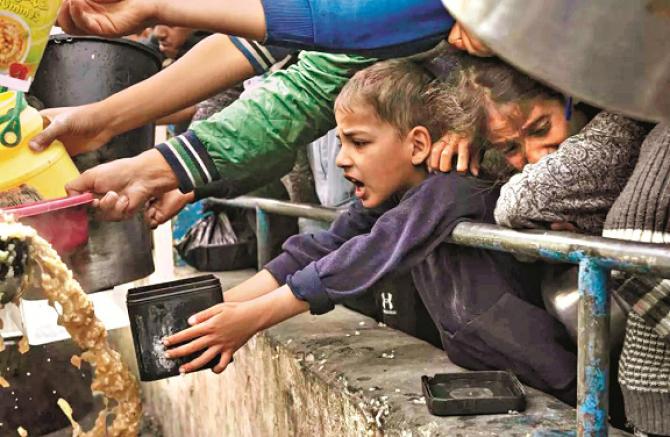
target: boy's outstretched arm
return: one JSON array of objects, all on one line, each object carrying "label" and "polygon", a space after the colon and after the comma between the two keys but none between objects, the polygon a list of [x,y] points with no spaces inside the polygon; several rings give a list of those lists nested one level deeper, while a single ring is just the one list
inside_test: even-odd
[{"label": "boy's outstretched arm", "polygon": [[225,302],[238,302],[249,301],[266,294],[280,287],[280,285],[274,277],[268,270],[263,269],[250,278],[239,284],[231,288],[224,293],[224,298]]},{"label": "boy's outstretched arm", "polygon": [[[220,372],[225,368],[233,352],[255,333],[300,312],[306,311],[309,305],[295,296],[285,283],[287,277],[316,260],[336,250],[354,236],[369,232],[375,221],[386,209],[367,210],[360,208],[353,208],[338,217],[329,230],[314,234],[293,236],[285,243],[285,247],[291,248],[290,253],[283,253],[268,264],[265,268],[248,280],[224,293],[226,303],[214,306],[193,316],[189,321],[193,327],[169,337],[165,345],[173,345],[190,340],[188,347],[180,348],[170,352],[170,357],[178,357],[207,348],[206,355],[191,363],[185,370],[193,371],[210,361],[218,353],[222,354],[221,361],[214,371]],[[241,325],[232,328],[219,318],[230,317]],[[208,322],[216,315],[217,321]],[[265,309],[263,305],[269,305],[271,309]],[[211,344],[217,338],[219,343]]]},{"label": "boy's outstretched arm", "polygon": [[213,370],[217,374],[222,372],[227,366],[236,350],[245,344],[254,334],[308,310],[309,306],[306,302],[297,299],[287,286],[283,286],[269,293],[249,301],[241,302],[229,302],[217,305],[193,316],[189,320],[191,327],[164,340],[166,347],[189,342],[169,350],[165,353],[168,358],[178,358],[205,350],[198,358],[180,367],[180,373],[187,373],[197,370],[220,355],[220,360]]},{"label": "boy's outstretched arm", "polygon": [[[395,271],[405,271],[425,260],[430,253],[450,235],[455,225],[464,220],[483,220],[488,210],[484,198],[497,195],[496,191],[471,178],[450,173],[433,175],[419,186],[408,191],[398,205],[385,213],[378,219],[370,231],[349,239],[336,250],[316,260],[287,278],[286,283],[299,299],[309,302],[311,313],[320,314],[332,310],[335,304],[362,293],[388,274]],[[284,246],[284,251],[290,255],[311,250],[312,244],[308,239],[296,240],[292,244],[290,239]],[[356,204],[353,208],[360,208],[360,204]]]}]

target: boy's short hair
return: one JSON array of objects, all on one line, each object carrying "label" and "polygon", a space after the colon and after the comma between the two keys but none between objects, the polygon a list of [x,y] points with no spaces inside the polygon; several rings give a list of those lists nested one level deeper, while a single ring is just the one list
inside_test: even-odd
[{"label": "boy's short hair", "polygon": [[409,60],[394,59],[379,62],[355,74],[342,89],[335,103],[335,110],[350,110],[354,105],[367,104],[374,109],[379,119],[395,127],[400,135],[405,135],[413,128],[417,126],[423,126],[427,128],[433,140],[437,140],[446,132],[447,126],[443,121],[445,117],[440,117],[431,110],[429,102],[429,91],[436,80],[428,71],[421,66]]}]

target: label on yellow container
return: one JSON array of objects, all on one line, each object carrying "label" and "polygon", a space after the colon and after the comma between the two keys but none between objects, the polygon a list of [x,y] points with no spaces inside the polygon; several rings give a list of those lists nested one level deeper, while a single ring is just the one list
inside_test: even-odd
[{"label": "label on yellow container", "polygon": [[0,86],[5,86],[15,90],[28,91],[36,72],[46,47],[51,29],[56,19],[61,0],[0,0]]}]

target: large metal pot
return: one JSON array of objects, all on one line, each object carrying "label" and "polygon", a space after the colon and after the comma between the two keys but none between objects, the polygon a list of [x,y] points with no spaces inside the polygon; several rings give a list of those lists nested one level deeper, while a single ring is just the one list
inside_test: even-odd
[{"label": "large metal pot", "polygon": [[[159,55],[153,50],[143,45],[124,39],[109,39],[94,37],[75,37],[67,35],[57,35],[51,37],[30,92],[47,107],[76,106],[101,100],[157,73],[161,67]],[[152,273],[154,269],[151,253],[152,246],[149,229],[139,215],[130,220],[118,223],[90,220],[90,238],[87,246],[67,260],[84,289],[89,292],[106,289],[144,277]],[[75,163],[81,172],[99,164],[121,158],[134,156],[154,146],[154,125],[147,125],[114,138],[99,150],[75,157]]]},{"label": "large metal pot", "polygon": [[517,0],[442,0],[452,15],[491,47],[496,53],[524,71],[571,95],[607,109],[614,110],[639,118],[657,121],[670,121],[670,51],[668,45],[670,38],[670,3],[666,0],[599,0],[585,1],[563,0],[541,1]]},{"label": "large metal pot", "polygon": [[[575,266],[566,269],[550,266],[545,273],[542,284],[542,290],[543,300],[548,312],[563,324],[574,342],[577,343],[578,329],[578,311],[579,295],[578,284],[579,268]],[[617,350],[622,344],[625,333],[626,311],[621,305],[618,300],[613,298],[611,302],[610,319],[610,350]]]}]

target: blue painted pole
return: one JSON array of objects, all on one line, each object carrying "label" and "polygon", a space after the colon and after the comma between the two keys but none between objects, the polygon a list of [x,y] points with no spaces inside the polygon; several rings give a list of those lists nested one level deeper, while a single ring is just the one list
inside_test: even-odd
[{"label": "blue painted pole", "polygon": [[607,287],[609,270],[597,264],[596,260],[586,257],[580,261],[579,282],[580,301],[578,315],[578,369],[577,406],[577,436],[608,436],[609,344],[610,298]]},{"label": "blue painted pole", "polygon": [[258,270],[260,271],[271,259],[272,242],[269,216],[267,212],[256,206],[256,227],[257,249],[257,254]]}]

